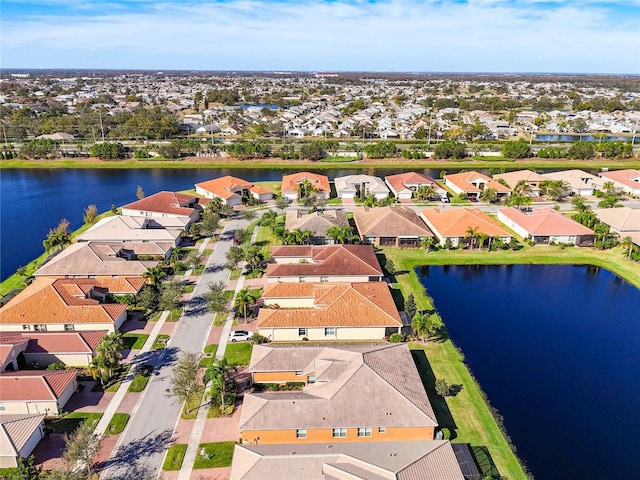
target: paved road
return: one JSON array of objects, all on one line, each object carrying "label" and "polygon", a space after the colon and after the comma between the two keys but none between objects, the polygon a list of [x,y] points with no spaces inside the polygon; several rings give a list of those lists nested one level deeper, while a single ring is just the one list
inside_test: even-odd
[{"label": "paved road", "polygon": [[209,282],[228,281],[229,271],[224,268],[227,253],[232,244],[235,229],[247,227],[248,222],[244,220],[232,220],[224,229],[223,233],[214,248],[208,263],[194,290],[192,297],[165,349],[161,351],[149,352],[148,357],[138,360],[155,365],[154,374],[136,408],[126,429],[100,478],[113,480],[130,479],[142,480],[150,476],[158,476],[165,451],[169,447],[174,428],[179,418],[181,405],[165,395],[170,385],[170,379],[173,368],[177,359],[182,352],[201,352],[208,335],[213,318],[212,314],[208,312],[202,296],[207,292]]}]

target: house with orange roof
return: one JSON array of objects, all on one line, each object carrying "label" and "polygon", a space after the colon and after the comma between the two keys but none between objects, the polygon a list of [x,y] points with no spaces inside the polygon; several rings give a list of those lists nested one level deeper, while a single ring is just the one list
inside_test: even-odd
[{"label": "house with orange roof", "polygon": [[624,170],[618,170],[614,171],[600,172],[599,176],[606,181],[612,181],[616,188],[628,194],[635,195],[640,195],[640,170],[634,169],[626,169]]},{"label": "house with orange roof", "polygon": [[538,173],[524,169],[526,170],[521,170],[497,174],[493,175],[493,178],[497,180],[504,180],[513,190],[520,181],[524,181],[528,188],[527,196],[536,197],[541,195],[540,183],[545,180],[545,177]]},{"label": "house with orange roof", "polygon": [[434,208],[432,209],[425,209],[420,212],[420,216],[440,241],[440,243],[444,247],[448,239],[453,247],[466,246],[472,242],[472,238],[467,235],[471,228],[478,234],[488,235],[491,240],[497,238],[505,242],[510,242],[512,235],[496,221],[480,210],[475,208],[458,208],[445,210]]},{"label": "house with orange roof", "polygon": [[361,206],[355,208],[353,216],[362,243],[379,246],[414,247],[419,247],[423,239],[434,236],[433,234],[413,209],[402,206],[389,206],[372,208]]},{"label": "house with orange roof", "polygon": [[516,208],[498,208],[497,218],[524,238],[532,240],[535,245],[548,245],[554,243],[571,243],[577,246],[593,246],[594,238],[594,231],[550,208],[544,208],[530,209],[526,211]]},{"label": "house with orange roof", "polygon": [[100,342],[108,332],[104,330],[98,331],[57,331],[37,332],[33,331],[25,332],[0,332],[0,353],[5,346],[12,347],[11,355],[6,361],[2,371],[16,371],[22,369],[27,365],[36,364],[42,369],[53,363],[61,363],[74,367],[87,367],[95,357],[96,349]]},{"label": "house with orange roof", "polygon": [[12,468],[17,467],[19,458],[28,458],[29,456],[44,436],[44,414],[0,414],[0,468]]},{"label": "house with orange roof", "polygon": [[430,186],[434,188],[436,195],[440,198],[447,198],[447,190],[445,189],[431,177],[415,172],[408,172],[400,174],[387,176],[385,178],[385,182],[397,199],[411,199],[416,191],[423,186]]},{"label": "house with orange roof", "polygon": [[36,280],[0,309],[0,332],[34,332],[88,330],[104,330],[111,332],[117,331],[127,318],[126,304],[114,303],[105,303],[109,292],[98,279],[72,279],[38,278]]},{"label": "house with orange roof", "polygon": [[4,414],[43,414],[49,416],[59,414],[78,387],[76,378],[77,370],[28,370],[17,372],[7,372],[0,374],[0,405]]},{"label": "house with orange roof", "polygon": [[370,443],[396,441],[432,441],[438,423],[407,344],[374,344],[309,346],[255,345],[249,369],[255,386],[264,383],[282,383],[296,381],[304,385],[301,391],[255,391],[245,394],[239,425],[242,443],[303,445],[321,443],[339,444],[347,442]]},{"label": "house with orange roof", "polygon": [[242,205],[243,201],[250,197],[252,197],[262,202],[265,202],[273,198],[273,192],[268,189],[239,178],[231,176],[225,176],[194,184],[196,193],[210,199],[215,198],[220,198],[226,205],[233,206]]},{"label": "house with orange roof", "polygon": [[328,176],[307,172],[300,172],[283,176],[281,187],[281,195],[291,201],[297,201],[300,184],[307,182],[314,191],[317,197],[325,199],[329,199],[331,191]]},{"label": "house with orange roof", "polygon": [[338,282],[373,282],[382,281],[383,273],[372,246],[366,245],[332,245],[328,246],[293,245],[271,247],[270,262],[267,266],[265,276],[268,283],[281,282],[315,283]]},{"label": "house with orange roof", "polygon": [[509,196],[512,192],[512,189],[495,180],[488,176],[478,172],[472,171],[445,175],[444,181],[446,186],[457,194],[465,194],[470,198],[475,198],[479,199],[483,191],[487,188],[491,188],[495,190],[499,197]]},{"label": "house with orange roof", "polygon": [[199,220],[200,210],[198,206],[198,198],[192,195],[185,194],[167,191],[162,191],[123,206],[122,209],[122,214],[136,217],[147,217],[152,218],[161,217],[178,217],[183,219],[190,223]]},{"label": "house with orange roof", "polygon": [[263,292],[264,308],[260,309],[256,324],[259,334],[264,336],[275,342],[290,341],[298,341],[306,338],[312,341],[357,341],[382,340],[392,333],[399,332],[402,326],[402,321],[386,282],[367,282],[365,283],[315,283],[267,283]]}]

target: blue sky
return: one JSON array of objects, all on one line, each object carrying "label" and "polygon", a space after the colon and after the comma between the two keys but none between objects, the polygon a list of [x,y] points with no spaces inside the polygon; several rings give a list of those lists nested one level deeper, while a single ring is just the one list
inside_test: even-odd
[{"label": "blue sky", "polygon": [[640,74],[640,0],[265,0],[128,0],[1,0],[0,33],[2,68],[96,68],[141,69],[354,71],[628,73]]}]

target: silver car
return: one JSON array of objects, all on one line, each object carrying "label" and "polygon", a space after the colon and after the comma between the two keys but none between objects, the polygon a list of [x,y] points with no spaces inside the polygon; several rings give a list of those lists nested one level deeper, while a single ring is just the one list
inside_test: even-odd
[{"label": "silver car", "polygon": [[230,332],[228,339],[229,341],[230,342],[245,341],[249,341],[253,335],[253,333],[245,330],[239,330]]}]

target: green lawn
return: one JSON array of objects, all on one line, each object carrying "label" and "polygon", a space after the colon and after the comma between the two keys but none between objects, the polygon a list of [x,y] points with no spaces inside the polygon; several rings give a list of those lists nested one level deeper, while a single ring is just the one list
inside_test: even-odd
[{"label": "green lawn", "polygon": [[112,418],[108,426],[105,433],[109,435],[116,435],[121,433],[124,429],[128,421],[129,421],[130,415],[125,413],[115,413]]},{"label": "green lawn", "polygon": [[153,371],[153,365],[141,365],[138,369],[131,382],[128,389],[129,392],[136,393],[142,392],[148,383],[150,379],[151,374]]},{"label": "green lawn", "polygon": [[229,365],[233,366],[244,365],[248,365],[250,361],[252,350],[253,345],[249,342],[243,342],[231,343],[231,342],[227,344],[225,352],[224,357],[227,361]]},{"label": "green lawn", "polygon": [[282,182],[280,181],[257,181],[259,182],[255,182],[255,184],[268,189],[270,190],[276,195],[280,196],[281,194],[281,188]]},{"label": "green lawn", "polygon": [[[194,469],[227,467],[231,465],[235,442],[219,442],[215,443],[208,443],[200,444],[198,450],[198,454],[194,463]],[[204,455],[199,454],[204,448]]]},{"label": "green lawn", "polygon": [[162,469],[168,471],[175,471],[180,470],[182,465],[187,448],[187,444],[174,444],[168,449],[164,463]]},{"label": "green lawn", "polygon": [[210,356],[203,356],[200,361],[200,367],[207,368],[212,365],[214,360],[218,345],[216,344],[211,344],[204,347],[204,354],[210,354]]},{"label": "green lawn", "polygon": [[53,429],[54,433],[58,433],[61,434],[74,432],[82,422],[87,421],[95,425],[98,423],[103,414],[101,413],[73,412],[59,418],[45,419],[45,426]]},{"label": "green lawn", "polygon": [[105,385],[104,392],[116,392],[120,386],[122,382],[126,376],[131,366],[130,364],[125,365],[121,364],[119,368],[121,370]]},{"label": "green lawn", "polygon": [[161,349],[165,348],[166,345],[166,341],[169,339],[169,335],[163,334],[159,334],[155,339],[153,344],[152,349]]},{"label": "green lawn", "polygon": [[123,340],[125,345],[125,349],[133,350],[134,349],[140,349],[143,347],[149,336],[148,334],[141,334],[125,333],[123,336]]},{"label": "green lawn", "polygon": [[257,234],[256,241],[254,245],[260,247],[260,252],[265,259],[270,259],[270,250],[271,246],[276,245],[280,245],[281,243],[276,237],[273,233],[273,228],[264,226],[260,226]]},{"label": "green lawn", "polygon": [[205,388],[201,387],[190,396],[187,402],[183,405],[183,409],[181,413],[181,418],[186,420],[195,419],[198,413],[199,407],[203,406],[204,401],[203,396]]}]

